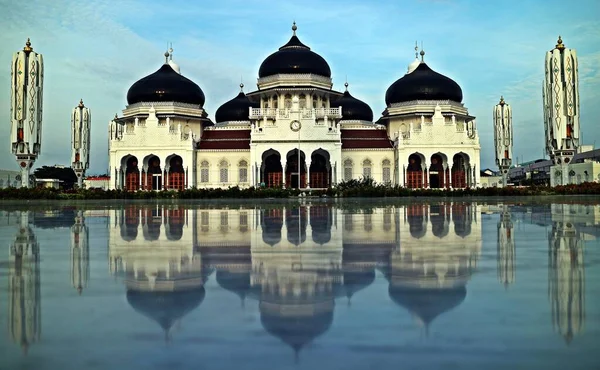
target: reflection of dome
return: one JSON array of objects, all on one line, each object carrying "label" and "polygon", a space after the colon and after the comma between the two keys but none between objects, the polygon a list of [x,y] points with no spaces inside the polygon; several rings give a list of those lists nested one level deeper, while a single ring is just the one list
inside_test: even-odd
[{"label": "reflection of dome", "polygon": [[462,90],[456,82],[449,78],[432,70],[427,64],[423,62],[413,71],[405,75],[392,84],[388,89],[386,93],[385,100],[387,106],[396,103],[418,100],[449,100],[457,102],[462,102],[463,96]]},{"label": "reflection of dome", "polygon": [[359,270],[352,270],[348,269],[343,272],[343,293],[347,298],[351,298],[354,294],[363,289],[364,289],[373,283],[375,279],[375,269],[373,267]]},{"label": "reflection of dome", "polygon": [[[372,110],[367,103],[355,98],[346,90],[341,98],[338,99],[331,102],[331,107],[333,108],[342,107],[342,120],[358,120],[372,122],[373,120],[373,114]],[[346,85],[347,88],[347,82]]]},{"label": "reflection of dome", "polygon": [[215,114],[215,122],[220,123],[220,122],[249,121],[249,108],[259,108],[259,103],[250,101],[243,91],[239,91],[241,92],[234,98],[221,105],[217,110]]},{"label": "reflection of dome", "polygon": [[461,286],[445,289],[431,289],[404,287],[397,287],[390,285],[388,290],[390,298],[396,303],[404,307],[412,313],[419,317],[425,324],[431,323],[435,318],[441,314],[449,311],[463,302],[466,296],[466,286]]},{"label": "reflection of dome", "polygon": [[276,52],[267,57],[260,66],[259,71],[259,77],[264,77],[279,74],[314,74],[327,77],[331,77],[331,71],[329,66],[325,60],[319,55],[310,50],[310,48],[302,43],[295,34],[296,27],[294,23],[293,29],[294,33],[290,40]]},{"label": "reflection of dome", "polygon": [[247,271],[233,272],[225,270],[217,270],[216,276],[216,280],[219,285],[223,288],[234,293],[244,300],[246,296],[251,289],[250,278],[250,273]]},{"label": "reflection of dome", "polygon": [[157,322],[166,332],[170,329],[174,322],[186,315],[201,304],[205,296],[205,288],[202,286],[191,289],[171,291],[149,291],[127,290],[127,301],[136,311]]},{"label": "reflection of dome", "polygon": [[205,101],[205,95],[198,85],[192,81],[176,72],[169,64],[163,64],[159,70],[139,80],[132,85],[127,94],[128,105],[140,102],[176,102],[194,104],[202,107]]},{"label": "reflection of dome", "polygon": [[299,350],[329,329],[333,321],[333,309],[316,313],[313,315],[294,315],[284,314],[261,310],[261,322],[266,331],[272,335],[277,337],[290,346],[298,353]]}]

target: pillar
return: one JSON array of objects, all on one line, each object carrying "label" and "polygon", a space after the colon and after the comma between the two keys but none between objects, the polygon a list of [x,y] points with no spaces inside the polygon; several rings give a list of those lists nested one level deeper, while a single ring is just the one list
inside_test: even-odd
[{"label": "pillar", "polygon": [[287,158],[285,159],[281,159],[282,173],[282,188],[286,189],[286,182],[285,171],[287,162]]}]

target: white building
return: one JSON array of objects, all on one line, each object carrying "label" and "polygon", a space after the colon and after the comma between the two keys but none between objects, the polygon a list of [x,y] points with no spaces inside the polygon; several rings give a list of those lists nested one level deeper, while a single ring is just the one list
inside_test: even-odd
[{"label": "white building", "polygon": [[480,146],[474,119],[462,103],[462,90],[456,82],[432,70],[423,60],[424,53],[411,63],[406,74],[389,87],[386,94],[386,107],[381,118],[374,123],[372,110],[367,104],[353,97],[348,91],[334,91],[330,68],[326,61],[298,39],[294,23],[292,39],[263,61],[258,71],[257,90],[245,94],[243,90],[217,110],[213,123],[204,109],[205,95],[198,85],[181,75],[179,67],[172,61],[172,49],[165,54],[165,63],[154,73],[134,83],[127,93],[127,105],[121,117],[116,117],[109,123],[110,189],[147,190],[252,186],[307,188],[327,188],[341,181],[369,177],[379,182],[416,188],[426,187],[437,188],[479,186]]}]

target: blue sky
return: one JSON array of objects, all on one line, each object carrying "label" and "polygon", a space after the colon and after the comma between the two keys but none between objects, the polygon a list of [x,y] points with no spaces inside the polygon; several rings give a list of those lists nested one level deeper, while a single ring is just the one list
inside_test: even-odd
[{"label": "blue sky", "polygon": [[[492,2],[475,0],[345,1],[306,0],[294,2],[222,0],[218,2],[159,1],[141,0],[104,1],[33,0],[25,2],[0,0],[0,23],[3,27],[0,55],[0,101],[0,117],[5,117],[0,129],[0,137],[7,138],[9,133],[9,78],[12,53],[22,48],[28,36],[34,48],[45,57],[43,152],[36,165],[70,164],[70,113],[81,97],[92,110],[92,152],[90,173],[103,173],[107,167],[107,126],[110,119],[125,107],[127,90],[134,82],[158,69],[163,61],[167,42],[173,42],[174,58],[184,75],[199,84],[207,96],[205,107],[211,118],[220,105],[237,94],[241,78],[249,89],[254,89],[260,63],[289,39],[291,23],[296,20],[300,39],[327,60],[332,70],[334,89],[341,90],[347,75],[351,94],[369,103],[377,118],[385,107],[384,98],[387,87],[405,73],[407,65],[414,59],[414,40],[423,41],[427,63],[435,70],[456,80],[463,89],[465,104],[477,119],[482,149],[482,167],[494,167],[492,109],[502,95],[512,105],[515,135],[514,154],[527,160],[541,157],[544,140],[541,104],[541,88],[545,52],[553,48],[560,33],[566,46],[577,50],[580,64],[581,126],[584,143],[600,145],[600,126],[596,123],[600,108],[596,101],[600,96],[600,23],[596,18],[600,11],[600,2],[593,0],[554,1],[530,0]],[[16,169],[16,162],[10,154],[9,139],[4,139],[0,146],[6,155],[0,156],[0,169]]]}]

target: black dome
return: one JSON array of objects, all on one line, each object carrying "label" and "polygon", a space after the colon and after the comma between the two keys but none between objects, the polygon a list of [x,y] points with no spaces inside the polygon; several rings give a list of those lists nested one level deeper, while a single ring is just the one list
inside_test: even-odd
[{"label": "black dome", "polygon": [[259,103],[253,102],[241,91],[236,97],[228,101],[222,105],[218,108],[215,114],[215,122],[220,123],[220,122],[237,121],[249,121],[249,107],[259,108]]},{"label": "black dome", "polygon": [[311,51],[310,48],[302,43],[295,34],[295,25],[293,26],[294,34],[289,41],[276,52],[267,57],[260,66],[259,71],[259,77],[264,77],[279,74],[314,74],[327,77],[331,77],[331,71],[327,62],[319,55]]},{"label": "black dome", "polygon": [[200,105],[202,107],[205,101],[205,96],[203,92],[197,84],[173,70],[171,66],[167,64],[163,64],[159,70],[139,80],[132,85],[127,94],[128,105],[140,102],[172,102],[170,101]]},{"label": "black dome", "polygon": [[362,101],[355,98],[346,90],[343,97],[331,102],[331,107],[333,108],[342,107],[342,120],[359,120],[373,122],[373,112],[369,105]]},{"label": "black dome", "polygon": [[466,296],[466,286],[461,286],[444,289],[428,289],[420,288],[398,287],[389,286],[389,295],[394,302],[404,307],[416,315],[426,324],[431,323],[435,318],[441,314],[449,311],[462,303]]},{"label": "black dome", "polygon": [[416,100],[449,100],[457,102],[462,102],[463,96],[461,88],[456,82],[451,79],[432,70],[426,63],[422,62],[413,72],[407,74],[395,82],[388,88],[385,98],[386,105],[389,106],[394,103],[404,102]]}]

